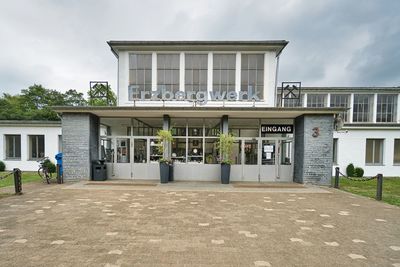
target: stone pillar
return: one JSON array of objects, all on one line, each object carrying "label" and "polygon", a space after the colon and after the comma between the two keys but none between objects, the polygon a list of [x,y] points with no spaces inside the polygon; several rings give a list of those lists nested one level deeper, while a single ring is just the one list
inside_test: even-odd
[{"label": "stone pillar", "polygon": [[64,180],[90,180],[91,176],[91,161],[99,159],[99,118],[94,115],[86,113],[64,113],[62,116],[62,131],[63,153],[63,170]]},{"label": "stone pillar", "polygon": [[295,136],[294,177],[294,181],[300,183],[307,183],[319,185],[331,185],[332,170],[333,132],[334,116],[329,114],[327,115],[303,115],[295,119]]}]

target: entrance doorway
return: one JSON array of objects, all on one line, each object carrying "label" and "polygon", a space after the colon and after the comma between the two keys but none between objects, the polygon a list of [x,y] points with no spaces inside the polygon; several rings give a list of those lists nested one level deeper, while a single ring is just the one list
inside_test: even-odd
[{"label": "entrance doorway", "polygon": [[233,151],[235,155],[232,167],[231,178],[234,181],[256,181],[261,182],[278,181],[289,182],[293,181],[293,167],[292,163],[293,155],[293,138],[240,138],[235,142]]}]

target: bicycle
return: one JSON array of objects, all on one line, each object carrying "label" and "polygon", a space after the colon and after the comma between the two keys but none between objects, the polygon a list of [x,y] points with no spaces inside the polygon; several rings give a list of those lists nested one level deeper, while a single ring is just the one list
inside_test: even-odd
[{"label": "bicycle", "polygon": [[43,182],[47,182],[47,184],[51,184],[50,183],[52,176],[48,169],[48,167],[44,165],[47,160],[49,160],[49,158],[47,157],[45,157],[38,161],[37,161],[39,164],[38,175],[42,178]]}]

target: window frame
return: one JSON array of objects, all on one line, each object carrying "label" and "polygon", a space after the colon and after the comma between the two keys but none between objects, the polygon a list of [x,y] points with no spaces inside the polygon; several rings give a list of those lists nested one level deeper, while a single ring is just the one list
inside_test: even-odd
[{"label": "window frame", "polygon": [[[164,87],[166,91],[169,91],[175,93],[180,90],[180,53],[157,53],[157,88],[161,91]],[[168,57],[172,57],[173,56],[177,57],[177,66],[173,65],[173,60]],[[160,58],[165,56],[167,60],[164,60],[164,64],[162,66],[160,62],[161,62]],[[167,75],[169,71],[171,75],[169,78],[171,79],[169,83],[167,79],[168,75]],[[176,84],[174,81],[175,76],[176,78],[177,76]],[[163,81],[160,81],[161,77],[163,77]]]},{"label": "window frame", "polygon": [[[185,65],[184,74],[185,72],[184,78],[185,92],[191,91],[198,92],[207,92],[208,88],[208,62],[209,64],[208,58],[208,54],[198,52],[200,53],[185,53]],[[201,66],[201,62],[199,67],[193,67],[192,63],[192,67],[188,68],[188,62],[187,62],[189,57],[197,57],[195,56],[204,57],[206,62],[205,66]],[[196,71],[198,75],[198,81],[196,84],[194,79]],[[191,79],[189,79],[188,73],[190,73]],[[188,87],[193,87],[189,90]],[[203,72],[206,75],[202,75]],[[205,76],[205,81],[204,79]]]},{"label": "window frame", "polygon": [[[213,72],[212,91],[213,93],[217,93],[220,92],[221,96],[225,91],[227,95],[228,92],[235,92],[236,90],[236,53],[229,52],[231,53],[213,53],[213,59],[212,74]],[[215,66],[216,58],[216,57],[225,56],[229,56],[227,55],[235,57],[234,58],[233,63],[233,68],[228,66],[223,66],[222,62],[217,69]],[[223,83],[222,78],[224,72],[226,72],[227,77],[226,78],[226,83]],[[229,83],[230,77],[229,72],[233,72],[233,83]],[[219,81],[217,82],[216,83],[217,71],[219,74]],[[226,86],[226,90],[223,90],[223,86]]]},{"label": "window frame", "polygon": [[[307,101],[306,106],[309,107],[313,108],[326,107],[327,105],[327,100],[328,96],[327,94],[309,93],[307,95]],[[322,103],[320,102],[321,98],[322,97]]]},{"label": "window frame", "polygon": [[[353,123],[364,123],[373,122],[374,99],[374,94],[354,94],[353,107]],[[368,97],[368,101],[367,112],[369,113],[365,113],[365,101],[361,102],[361,101],[356,102],[356,97],[359,97],[362,96]],[[367,120],[364,120],[365,115],[367,118]]]},{"label": "window frame", "polygon": [[[135,52],[133,52],[128,54],[128,63],[129,67],[128,74],[128,82],[129,86],[128,93],[128,100],[130,101],[134,101],[134,97],[131,98],[131,94],[134,93],[129,90],[133,86],[138,86],[137,90],[138,94],[136,94],[136,98],[140,98],[141,96],[141,92],[151,92],[152,90],[152,81],[153,77],[152,72],[152,64],[153,58],[152,53],[144,52],[146,53]],[[144,66],[140,67],[139,68],[138,63],[136,68],[132,68],[133,63],[131,61],[131,56],[145,56],[150,57],[150,67],[148,68],[145,63]],[[138,72],[141,72],[139,71],[143,71],[143,83],[138,83]],[[132,72],[135,71],[136,83],[133,83],[131,78],[132,76]],[[147,72],[149,73],[149,77],[147,77]],[[150,98],[150,95],[145,97]],[[148,82],[145,81],[147,80]]]},{"label": "window frame", "polygon": [[[5,147],[4,145],[5,151],[4,156],[4,160],[11,160],[20,161],[21,159],[21,151],[22,153],[21,144],[21,135],[15,134],[6,134],[4,135]],[[9,156],[8,151],[9,153],[9,145],[8,138],[12,138],[13,148],[13,156]],[[16,142],[16,138],[19,137],[19,152],[19,156],[15,156],[17,154]]]},{"label": "window frame", "polygon": [[[376,122],[381,123],[393,123],[397,121],[397,107],[398,95],[396,94],[377,94],[376,115]],[[386,97],[385,102],[380,102],[380,101],[382,97]],[[392,101],[388,101],[387,97],[392,97]],[[391,116],[391,120],[387,120],[389,116]],[[390,115],[389,110],[390,108],[392,113]],[[381,120],[384,118],[385,116],[385,120]]]},{"label": "window frame", "polygon": [[397,144],[399,153],[400,153],[400,138],[395,138],[394,140],[393,147],[394,151],[393,149],[393,165],[400,165],[400,156],[397,162],[395,160],[397,159],[395,158],[396,154],[395,156],[396,150],[396,142],[397,140]]},{"label": "window frame", "polygon": [[[333,93],[335,94],[330,94],[330,107],[343,107],[348,109],[349,110],[340,113],[344,122],[349,122],[350,114],[351,98],[351,94],[339,94]],[[345,97],[346,99],[346,103],[345,103],[342,101]],[[337,100],[338,99],[340,99],[340,101],[333,101],[333,99]]]},{"label": "window frame", "polygon": [[[383,166],[384,164],[384,147],[385,139],[381,138],[368,138],[366,139],[365,148],[365,165],[368,166]],[[372,152],[371,150],[372,156],[372,162],[368,162],[368,157],[367,153],[368,147],[368,141],[372,141]],[[381,142],[381,145],[379,153],[379,162],[376,162],[375,160],[376,142],[379,142],[377,141]]]},{"label": "window frame", "polygon": [[[37,134],[39,135],[28,135],[28,156],[28,160],[31,161],[36,161],[42,159],[46,156],[45,139],[45,135],[41,134],[43,135]],[[35,157],[32,156],[33,151],[32,146],[32,138],[35,138],[36,140],[36,150],[38,155]],[[39,141],[39,137],[43,137],[43,155],[41,158],[40,154]]]},{"label": "window frame", "polygon": [[[259,93],[258,95],[260,99],[264,99],[264,87],[265,65],[265,54],[261,53],[241,53],[240,84],[240,91],[248,91],[249,86],[251,86],[251,82],[255,82],[253,89],[254,94],[255,93]],[[256,67],[250,66],[251,59],[250,56],[260,56],[262,57],[261,64],[261,68],[258,68],[258,59],[256,59]],[[247,56],[247,68],[243,67],[244,62],[244,58],[246,58]],[[262,73],[260,81],[259,82],[259,78],[258,74],[261,70],[261,74]],[[253,77],[255,81],[250,81],[252,76],[255,76]],[[252,74],[249,72],[254,72],[254,75],[250,75]],[[247,72],[246,76],[243,73]],[[244,81],[244,76],[245,78],[246,77],[246,81]]]}]

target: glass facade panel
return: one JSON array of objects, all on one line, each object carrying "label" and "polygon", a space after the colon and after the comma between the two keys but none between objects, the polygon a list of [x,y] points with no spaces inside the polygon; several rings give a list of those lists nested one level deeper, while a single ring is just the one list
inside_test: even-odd
[{"label": "glass facade panel", "polygon": [[101,159],[103,159],[108,163],[113,163],[115,155],[114,154],[114,145],[111,138],[101,138]]},{"label": "glass facade panel", "polygon": [[225,92],[226,93],[230,91],[235,91],[235,80],[236,58],[236,54],[214,54],[213,57],[213,93],[219,92],[221,95]]},{"label": "glass facade panel", "polygon": [[13,159],[17,160],[21,159],[21,136],[19,135],[5,135],[6,149],[6,159]]},{"label": "glass facade panel", "polygon": [[353,122],[372,122],[373,110],[373,95],[361,94],[356,94],[354,95],[353,114]]},{"label": "glass facade panel", "polygon": [[[256,92],[258,97],[263,100],[264,96],[264,54],[242,54],[241,59],[241,91],[250,91]],[[248,99],[247,96],[243,96],[244,99]]]},{"label": "glass facade panel", "polygon": [[[141,98],[141,92],[145,91],[150,92],[151,90],[151,83],[152,77],[151,73],[152,65],[152,54],[129,54],[129,80],[128,99],[131,101]],[[146,99],[150,99],[150,95],[146,95]]]},{"label": "glass facade panel", "polygon": [[180,56],[179,54],[157,54],[157,80],[158,88],[162,90],[164,89],[171,92],[175,92],[179,91],[179,72],[180,64],[179,60]]},{"label": "glass facade panel", "polygon": [[302,107],[303,105],[303,101],[304,95],[302,95],[301,94],[300,99],[297,99],[293,98],[295,99],[287,98],[283,99],[283,103],[284,107]]},{"label": "glass facade panel", "polygon": [[284,140],[286,141],[281,141],[281,159],[280,164],[283,165],[291,165],[292,163],[292,146],[293,142],[292,141],[288,141]]},{"label": "glass facade panel", "polygon": [[372,164],[379,165],[383,164],[383,139],[366,139],[366,153],[365,158],[366,164]]},{"label": "glass facade panel", "polygon": [[205,163],[208,164],[218,164],[219,162],[218,163],[219,152],[217,148],[217,139],[213,138],[206,138],[205,141]]},{"label": "glass facade panel", "polygon": [[171,157],[174,162],[183,163],[187,162],[186,161],[186,138],[174,138],[173,142],[172,143],[172,152]]},{"label": "glass facade panel", "polygon": [[30,135],[29,138],[29,159],[34,160],[36,160],[41,159],[45,157],[45,150],[44,135]]},{"label": "glass facade panel", "polygon": [[307,107],[326,107],[326,101],[327,95],[323,94],[307,94]]},{"label": "glass facade panel", "polygon": [[377,116],[376,121],[379,122],[396,122],[397,116],[397,95],[382,94],[378,94],[377,99]]},{"label": "glass facade panel", "polygon": [[[350,108],[350,95],[348,94],[331,94],[330,99],[330,107],[341,107]],[[344,122],[348,122],[348,117],[349,111],[347,111],[340,113],[340,114]]]},{"label": "glass facade panel", "polygon": [[207,80],[208,58],[208,54],[185,54],[185,91],[196,91],[194,92],[203,91],[207,91]]},{"label": "glass facade panel", "polygon": [[400,139],[395,139],[394,142],[394,161],[393,159],[394,164],[400,164]]},{"label": "glass facade panel", "polygon": [[188,163],[203,163],[203,139],[201,138],[189,138],[188,141]]},{"label": "glass facade panel", "polygon": [[147,161],[147,139],[141,139],[135,138],[134,141],[134,163],[146,163]]},{"label": "glass facade panel", "polygon": [[276,151],[275,142],[274,140],[262,140],[262,159],[261,164],[264,165],[275,165],[275,155]]},{"label": "glass facade panel", "polygon": [[117,163],[129,163],[130,161],[130,139],[128,138],[117,138]]},{"label": "glass facade panel", "polygon": [[154,138],[153,138],[151,139],[150,140],[150,162],[158,162],[162,157],[162,152],[161,154],[159,148],[161,144],[160,144],[158,139]]},{"label": "glass facade panel", "polygon": [[245,160],[244,164],[249,165],[257,165],[258,149],[258,141],[256,140],[245,140],[244,143]]}]

